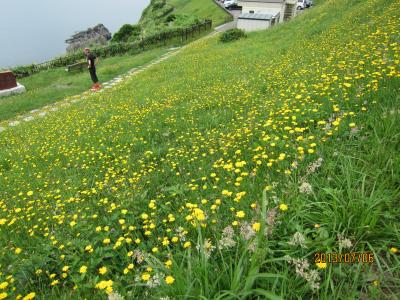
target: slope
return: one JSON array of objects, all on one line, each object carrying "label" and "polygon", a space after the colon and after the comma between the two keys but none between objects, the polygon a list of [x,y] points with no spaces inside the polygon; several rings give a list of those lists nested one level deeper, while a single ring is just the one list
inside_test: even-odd
[{"label": "slope", "polygon": [[[12,297],[33,292],[40,298],[71,299],[117,297],[116,293],[128,298],[211,299],[263,298],[278,299],[310,299],[395,298],[399,293],[399,160],[399,21],[398,0],[332,1],[328,0],[290,22],[268,31],[252,33],[247,38],[231,44],[221,44],[215,36],[195,42],[167,61],[148,70],[122,86],[32,123],[0,134],[0,244],[0,256],[2,291]],[[331,253],[329,262],[314,260]]]},{"label": "slope", "polygon": [[215,4],[213,0],[197,1],[189,0],[153,0],[150,4],[144,11],[141,18],[140,23],[145,34],[150,34],[157,31],[164,30],[173,27],[187,27],[199,20],[210,19],[213,21],[213,25],[216,26],[220,25],[231,20],[232,17],[217,5]]}]

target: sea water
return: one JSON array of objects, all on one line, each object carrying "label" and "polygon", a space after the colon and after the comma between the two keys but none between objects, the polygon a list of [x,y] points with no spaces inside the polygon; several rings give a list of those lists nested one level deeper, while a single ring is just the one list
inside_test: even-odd
[{"label": "sea water", "polygon": [[0,1],[0,68],[3,68],[34,63],[40,63],[61,55],[65,54],[66,48],[65,40],[75,33],[102,23],[114,34],[125,23],[133,24],[137,23],[144,9],[149,4],[151,0],[33,0]]}]

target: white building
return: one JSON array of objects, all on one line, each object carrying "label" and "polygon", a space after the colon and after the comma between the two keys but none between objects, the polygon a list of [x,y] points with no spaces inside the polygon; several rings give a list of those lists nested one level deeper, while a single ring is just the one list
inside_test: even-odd
[{"label": "white building", "polygon": [[295,16],[296,12],[297,0],[239,0],[237,5],[242,6],[242,13],[238,19],[238,28],[247,31],[266,29],[272,26],[277,23],[283,22],[289,20]]},{"label": "white building", "polygon": [[237,24],[237,28],[242,29],[246,31],[250,31],[261,30],[267,29],[275,24],[279,18],[279,13],[275,16],[271,14],[248,13],[243,13],[238,17]]}]

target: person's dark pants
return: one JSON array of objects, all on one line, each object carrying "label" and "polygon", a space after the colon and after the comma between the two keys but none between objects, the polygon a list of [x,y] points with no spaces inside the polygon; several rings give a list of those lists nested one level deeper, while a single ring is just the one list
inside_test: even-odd
[{"label": "person's dark pants", "polygon": [[98,83],[98,79],[96,73],[96,68],[89,68],[90,75],[93,82],[93,83],[97,84],[95,83]]}]

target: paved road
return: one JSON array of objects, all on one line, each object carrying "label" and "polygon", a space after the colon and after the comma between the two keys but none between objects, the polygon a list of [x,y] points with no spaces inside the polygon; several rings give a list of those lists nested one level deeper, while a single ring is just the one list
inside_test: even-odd
[{"label": "paved road", "polygon": [[234,20],[231,22],[227,23],[215,28],[216,31],[221,32],[231,29],[236,28],[238,18],[241,13],[241,11],[240,9],[228,10],[224,8],[223,3],[217,0],[214,0],[217,4],[221,6],[222,8],[233,16]]}]

